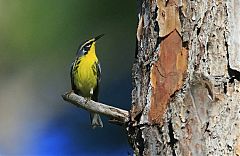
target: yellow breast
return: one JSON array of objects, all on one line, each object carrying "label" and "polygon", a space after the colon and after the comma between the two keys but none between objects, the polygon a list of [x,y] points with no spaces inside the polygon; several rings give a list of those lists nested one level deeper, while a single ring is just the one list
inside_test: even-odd
[{"label": "yellow breast", "polygon": [[90,52],[89,54],[85,55],[80,58],[80,61],[74,77],[75,84],[78,90],[80,90],[82,94],[82,96],[87,97],[91,97],[92,94],[97,85],[97,75],[94,71],[95,68],[96,70],[96,63],[94,63],[98,61],[96,55],[92,55]]}]

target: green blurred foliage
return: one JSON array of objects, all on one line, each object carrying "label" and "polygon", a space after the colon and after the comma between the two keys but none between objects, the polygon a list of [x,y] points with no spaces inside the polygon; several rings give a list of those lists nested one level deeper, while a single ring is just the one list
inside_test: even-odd
[{"label": "green blurred foliage", "polygon": [[[78,45],[82,42],[101,33],[105,33],[106,35],[98,45],[98,54],[101,59],[101,62],[107,62],[105,66],[115,65],[119,74],[123,74],[121,68],[117,67],[116,63],[122,62],[127,62],[131,61],[132,57],[134,41],[130,36],[133,37],[135,32],[135,8],[134,10],[135,3],[134,1],[128,2],[119,0],[115,1],[103,0],[99,1],[95,0],[87,1],[71,0],[67,1],[59,0],[50,0],[52,1],[43,0],[39,1],[35,0],[14,0],[12,1],[0,0],[0,28],[1,32],[0,39],[1,63],[2,61],[1,71],[4,71],[5,65],[14,70],[16,68],[22,68],[34,65],[57,69],[69,64],[69,59],[73,59]],[[14,64],[10,63],[14,60]],[[60,62],[63,66],[59,66]],[[122,66],[127,65],[123,63]]]}]

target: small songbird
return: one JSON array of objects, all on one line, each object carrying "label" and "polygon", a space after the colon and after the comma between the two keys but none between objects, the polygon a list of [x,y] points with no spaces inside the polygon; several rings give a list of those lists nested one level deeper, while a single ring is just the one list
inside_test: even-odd
[{"label": "small songbird", "polygon": [[[101,69],[100,64],[96,55],[96,50],[95,45],[97,40],[103,36],[103,34],[100,35],[92,39],[88,40],[81,45],[80,45],[78,51],[77,49],[76,57],[73,63],[72,64],[71,71],[70,76],[71,74],[71,80],[72,90],[77,94],[92,100],[97,101],[98,101],[99,85],[100,80],[101,76]],[[98,127],[103,127],[103,124],[99,115],[95,113],[91,112],[90,113],[91,123],[93,128]]]}]

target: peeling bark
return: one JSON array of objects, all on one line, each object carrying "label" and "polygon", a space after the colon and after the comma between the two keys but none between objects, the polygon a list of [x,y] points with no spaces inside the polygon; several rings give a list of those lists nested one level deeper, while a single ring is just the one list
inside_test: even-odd
[{"label": "peeling bark", "polygon": [[132,108],[130,112],[130,121],[128,127],[129,141],[137,155],[214,155],[240,155],[240,63],[240,29],[238,28],[240,24],[240,0],[233,0],[225,1],[221,0],[203,1],[177,0],[143,0],[138,2],[139,10],[138,14],[139,20],[137,31],[137,46],[135,60],[133,67],[133,77]]}]

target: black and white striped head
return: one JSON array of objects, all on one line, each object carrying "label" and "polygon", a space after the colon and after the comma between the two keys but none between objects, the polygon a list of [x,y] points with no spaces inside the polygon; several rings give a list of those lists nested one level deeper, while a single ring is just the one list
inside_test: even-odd
[{"label": "black and white striped head", "polygon": [[82,44],[79,46],[77,53],[77,57],[81,56],[86,55],[90,52],[93,51],[95,52],[95,45],[96,41],[102,37],[103,36],[105,35],[103,34],[102,34],[98,36],[86,41]]}]

